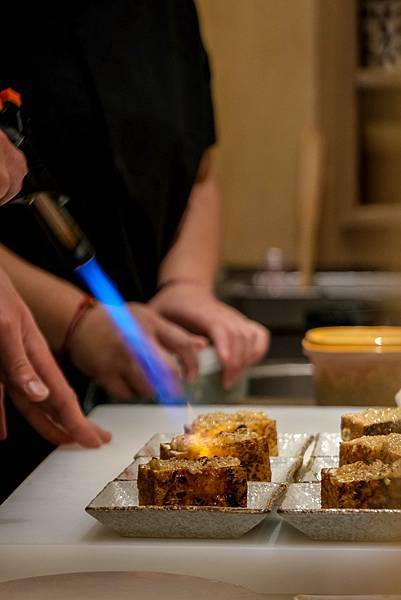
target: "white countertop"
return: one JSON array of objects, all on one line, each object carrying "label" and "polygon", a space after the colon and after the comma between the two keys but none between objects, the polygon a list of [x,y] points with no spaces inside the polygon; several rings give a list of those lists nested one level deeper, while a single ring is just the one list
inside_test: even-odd
[{"label": "white countertop", "polygon": [[[24,482],[0,508],[0,581],[45,574],[89,571],[130,571],[149,570],[200,576],[242,585],[258,592],[281,594],[301,593],[330,594],[396,593],[401,591],[401,544],[320,543],[312,541],[278,519],[268,520],[239,540],[169,540],[122,538],[108,530],[84,512],[84,508],[106,483],[118,474],[130,461],[135,451],[156,432],[181,430],[187,419],[187,409],[149,406],[106,405],[96,408],[91,415],[93,419],[113,433],[112,443],[98,450],[86,450],[75,447],[62,447],[51,454]],[[280,407],[268,406],[268,413],[277,420],[279,432],[299,432],[338,431],[343,407]],[[230,410],[227,406],[209,406],[193,408],[194,415],[212,410]]]}]

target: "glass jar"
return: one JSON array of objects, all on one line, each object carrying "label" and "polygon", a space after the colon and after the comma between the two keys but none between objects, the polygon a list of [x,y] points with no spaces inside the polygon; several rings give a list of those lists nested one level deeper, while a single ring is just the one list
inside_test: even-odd
[{"label": "glass jar", "polygon": [[385,406],[394,405],[395,394],[401,387],[401,327],[391,327],[374,326],[370,327],[331,327],[312,329],[307,332],[303,341],[303,349],[313,364],[315,396],[318,404],[330,405]]},{"label": "glass jar", "polygon": [[399,67],[401,63],[401,0],[361,0],[360,7],[360,24],[361,54],[362,64],[366,66],[381,66],[385,68]]}]

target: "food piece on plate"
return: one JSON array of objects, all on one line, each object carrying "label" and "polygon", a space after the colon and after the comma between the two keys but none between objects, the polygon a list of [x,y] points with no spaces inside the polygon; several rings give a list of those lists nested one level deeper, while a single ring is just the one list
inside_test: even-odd
[{"label": "food piece on plate", "polygon": [[139,466],[137,486],[138,485],[139,505],[174,506],[208,506],[231,507],[247,507],[247,486],[246,473],[239,460],[235,458],[218,458],[202,458],[197,460],[181,459],[174,459],[164,460],[153,458],[149,463]]},{"label": "food piece on plate", "polygon": [[339,462],[340,466],[359,461],[370,463],[378,459],[385,463],[390,464],[401,459],[401,434],[397,433],[392,433],[388,435],[366,436],[360,438],[356,438],[349,441],[344,441],[340,443],[340,453]]},{"label": "food piece on plate", "polygon": [[238,411],[233,413],[215,412],[199,416],[189,425],[185,427],[186,433],[197,433],[210,435],[214,435],[223,431],[229,432],[233,432],[239,427],[245,427],[249,430],[254,432],[268,440],[270,456],[278,456],[278,447],[276,421],[268,417],[265,413],[258,411]]},{"label": "food piece on plate", "polygon": [[321,508],[341,508],[374,509],[382,508],[397,509],[401,508],[401,460],[397,461],[390,465],[383,463],[380,459],[371,463],[357,462],[345,465],[335,469],[322,469],[321,494]]},{"label": "food piece on plate", "polygon": [[401,433],[401,407],[394,408],[370,408],[361,412],[342,415],[341,426],[341,431],[342,439],[346,441],[368,435],[386,435],[392,433]]},{"label": "food piece on plate", "polygon": [[268,440],[245,427],[238,427],[234,432],[223,431],[213,436],[205,435],[196,433],[179,435],[173,438],[170,444],[160,444],[160,455],[161,459],[176,458],[183,458],[196,459],[202,457],[234,457],[239,459],[247,474],[247,479],[251,481],[271,481],[271,475]]}]

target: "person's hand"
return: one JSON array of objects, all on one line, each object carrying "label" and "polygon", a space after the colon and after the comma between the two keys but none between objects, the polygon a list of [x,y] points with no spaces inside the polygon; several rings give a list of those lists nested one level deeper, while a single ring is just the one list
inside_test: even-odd
[{"label": "person's hand", "polygon": [[[93,378],[112,395],[120,399],[129,400],[135,393],[146,398],[153,396],[152,390],[142,374],[139,366],[127,349],[119,333],[102,306],[98,304],[86,313],[71,337],[68,348],[71,360],[82,372]],[[197,376],[198,352],[206,346],[206,339],[188,332],[161,317],[154,311],[142,304],[130,303],[128,306],[156,349],[164,360],[176,371],[177,364],[172,357],[174,353],[181,364],[183,375],[192,382]]]},{"label": "person's hand", "polygon": [[97,447],[110,440],[110,435],[85,417],[82,412],[74,392],[68,384],[55,362],[45,340],[36,325],[30,312],[15,290],[6,274],[0,270],[0,381],[4,383],[16,407],[33,427],[45,438],[55,445],[74,441],[86,447]]},{"label": "person's hand", "polygon": [[268,349],[269,335],[268,331],[260,324],[250,320],[233,308],[217,300],[211,291],[200,285],[177,282],[162,288],[150,302],[151,306],[161,315],[175,323],[179,324],[189,330],[208,337],[213,344],[223,367],[223,385],[230,388],[246,368],[261,359]]},{"label": "person's hand", "polygon": [[10,141],[5,133],[0,130],[0,205],[13,198],[21,189],[24,177],[27,173],[27,166],[25,158],[22,152],[15,147]]}]

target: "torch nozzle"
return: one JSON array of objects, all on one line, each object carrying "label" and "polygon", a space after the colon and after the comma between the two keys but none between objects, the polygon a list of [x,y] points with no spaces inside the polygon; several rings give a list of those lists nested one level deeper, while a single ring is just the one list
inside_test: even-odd
[{"label": "torch nozzle", "polygon": [[89,241],[64,206],[66,198],[62,196],[57,196],[47,192],[35,192],[22,198],[22,202],[28,205],[59,250],[63,252],[67,261],[74,270],[87,262],[94,257],[95,253]]}]

